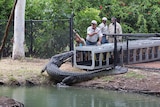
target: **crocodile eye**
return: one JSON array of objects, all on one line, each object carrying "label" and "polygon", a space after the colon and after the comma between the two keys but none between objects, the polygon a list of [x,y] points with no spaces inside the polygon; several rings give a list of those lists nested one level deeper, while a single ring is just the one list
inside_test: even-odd
[{"label": "crocodile eye", "polygon": [[61,57],[58,59],[61,61],[64,59]]}]

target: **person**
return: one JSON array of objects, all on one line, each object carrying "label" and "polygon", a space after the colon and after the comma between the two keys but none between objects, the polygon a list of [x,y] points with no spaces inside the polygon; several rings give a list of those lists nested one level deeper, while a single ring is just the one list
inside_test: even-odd
[{"label": "person", "polygon": [[76,34],[75,35],[76,46],[85,46],[86,44],[85,40],[83,39],[85,38],[80,37],[80,35],[74,30],[72,31]]},{"label": "person", "polygon": [[[115,34],[115,21],[116,23],[116,34],[122,34],[122,29],[121,25],[117,22],[115,17],[112,17],[111,19],[111,23],[109,25],[109,34]],[[122,40],[122,36],[117,36],[116,39],[117,37],[117,42],[123,41]],[[110,43],[114,42],[114,38],[110,36],[109,38],[109,42],[112,42]]]},{"label": "person", "polygon": [[107,37],[108,31],[107,18],[105,17],[102,18],[102,23],[98,25],[100,26],[98,26],[101,30],[102,35],[103,33],[102,39],[102,43],[101,41],[102,44],[107,43],[108,43],[108,35]]},{"label": "person", "polygon": [[[76,42],[76,45],[74,46],[85,46],[86,45],[86,41],[85,43],[84,37],[83,39],[74,29],[73,31],[75,34],[75,38],[74,38]],[[81,53],[77,53],[76,55],[76,59],[77,61],[81,61]],[[84,52],[83,53],[83,57],[84,55],[83,60],[85,60],[87,56],[86,56]]]},{"label": "person", "polygon": [[101,44],[102,36],[103,36],[100,29],[97,27],[97,21],[96,20],[92,20],[91,22],[91,26],[88,27],[87,30],[86,44],[87,45],[100,45]]}]

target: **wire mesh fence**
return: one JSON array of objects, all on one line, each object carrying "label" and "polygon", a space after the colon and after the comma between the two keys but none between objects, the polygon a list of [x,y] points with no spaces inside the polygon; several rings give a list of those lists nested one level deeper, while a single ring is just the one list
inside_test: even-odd
[{"label": "wire mesh fence", "polygon": [[[25,23],[25,53],[28,58],[30,56],[35,57],[44,58],[48,58],[58,53],[69,50],[70,40],[70,20],[68,19],[59,19],[57,20],[52,20],[54,21],[48,20],[26,20]],[[7,40],[5,44],[5,47],[3,51],[2,57],[7,57],[12,55],[13,38],[14,32],[14,22],[12,22],[11,26],[10,26],[8,35]],[[4,34],[5,28],[7,21],[4,20],[0,20],[0,38],[1,42]]]}]

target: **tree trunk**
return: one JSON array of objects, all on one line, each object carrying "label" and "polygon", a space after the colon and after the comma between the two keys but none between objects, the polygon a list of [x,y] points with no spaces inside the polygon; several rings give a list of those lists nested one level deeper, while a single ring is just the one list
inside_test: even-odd
[{"label": "tree trunk", "polygon": [[13,41],[14,39],[13,43],[13,46],[12,59],[21,59],[25,57],[24,45],[25,33],[25,10],[26,0],[18,0],[15,10],[14,23],[14,36]]}]

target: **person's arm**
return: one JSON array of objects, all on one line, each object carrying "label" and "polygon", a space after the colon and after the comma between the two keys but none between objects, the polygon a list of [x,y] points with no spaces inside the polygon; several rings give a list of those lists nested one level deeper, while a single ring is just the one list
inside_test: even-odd
[{"label": "person's arm", "polygon": [[96,32],[92,32],[94,33],[87,33],[87,35],[92,36],[98,33]]},{"label": "person's arm", "polygon": [[81,38],[81,41],[84,46],[86,45],[86,43],[84,39],[85,38]]},{"label": "person's arm", "polygon": [[101,45],[102,37],[103,35],[100,30],[98,31],[99,39],[97,43],[97,45]]},{"label": "person's arm", "polygon": [[81,38],[79,34],[74,30],[73,31],[78,38],[80,39]]},{"label": "person's arm", "polygon": [[97,43],[97,45],[101,45],[102,37],[99,37],[99,39]]},{"label": "person's arm", "polygon": [[87,34],[88,36],[92,36],[98,33],[96,32],[91,32],[90,28],[91,27],[87,28]]},{"label": "person's arm", "polygon": [[111,34],[112,32],[112,26],[113,25],[109,24],[108,29],[108,33]]},{"label": "person's arm", "polygon": [[122,28],[120,24],[118,24],[119,32],[119,34],[122,34]]},{"label": "person's arm", "polygon": [[103,29],[104,28],[103,24],[101,24],[97,27],[100,29]]},{"label": "person's arm", "polygon": [[74,32],[76,36],[80,36],[79,35],[73,28],[73,32]]},{"label": "person's arm", "polygon": [[120,24],[119,31],[120,29],[120,34],[122,34],[122,28]]}]

